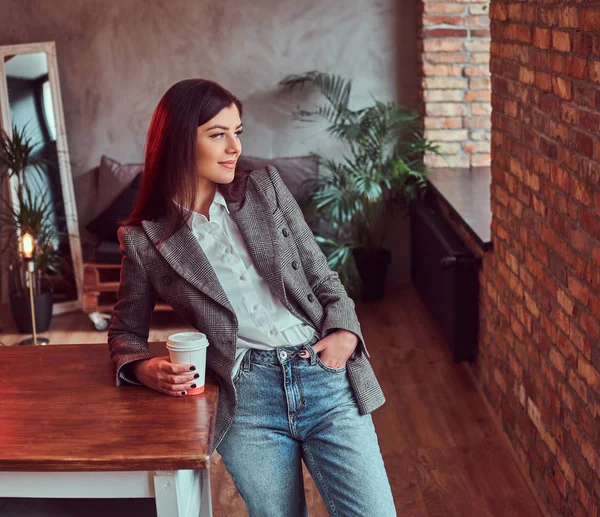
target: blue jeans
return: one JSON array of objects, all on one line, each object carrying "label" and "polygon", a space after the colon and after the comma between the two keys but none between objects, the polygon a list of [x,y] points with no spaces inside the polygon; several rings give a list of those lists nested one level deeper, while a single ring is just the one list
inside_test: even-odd
[{"label": "blue jeans", "polygon": [[[328,509],[330,516],[351,517],[396,517],[393,499],[371,416],[360,415],[347,376],[345,367],[334,369],[323,364],[312,348],[318,338],[314,338],[304,345],[279,348],[273,351],[248,350],[234,380],[238,397],[238,409],[229,430],[217,448],[238,490],[245,501],[250,517],[307,517],[301,463],[303,459]],[[310,358],[304,359],[296,355],[303,349],[309,350]]]}]

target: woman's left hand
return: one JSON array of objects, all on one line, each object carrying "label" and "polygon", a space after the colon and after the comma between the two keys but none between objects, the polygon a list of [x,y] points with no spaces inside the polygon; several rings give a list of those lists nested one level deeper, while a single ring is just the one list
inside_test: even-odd
[{"label": "woman's left hand", "polygon": [[[320,360],[327,366],[334,368],[339,368],[343,367],[356,348],[358,341],[358,337],[352,332],[342,329],[332,332],[312,346],[315,353],[320,354]],[[304,350],[299,353],[299,357],[308,358],[310,355],[308,351]]]}]

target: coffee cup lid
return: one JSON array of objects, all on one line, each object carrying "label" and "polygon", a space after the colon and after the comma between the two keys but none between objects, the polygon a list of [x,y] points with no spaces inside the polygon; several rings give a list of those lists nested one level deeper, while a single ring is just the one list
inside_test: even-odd
[{"label": "coffee cup lid", "polygon": [[167,339],[173,343],[186,343],[206,339],[206,335],[200,332],[190,331],[181,332],[170,335]]},{"label": "coffee cup lid", "polygon": [[168,349],[175,350],[189,350],[193,348],[203,348],[209,345],[206,335],[199,332],[181,332],[168,336],[166,345]]}]

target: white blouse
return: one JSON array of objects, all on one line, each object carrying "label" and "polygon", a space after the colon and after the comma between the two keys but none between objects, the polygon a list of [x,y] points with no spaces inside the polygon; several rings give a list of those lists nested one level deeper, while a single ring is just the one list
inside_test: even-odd
[{"label": "white blouse", "polygon": [[230,215],[225,199],[217,189],[212,203],[209,209],[209,220],[202,214],[193,211],[188,224],[214,270],[219,281],[238,319],[238,334],[233,372],[235,377],[244,355],[249,349],[270,350],[283,346],[293,346],[305,343],[315,334],[314,329],[292,314],[271,291],[266,281],[260,276],[253,263],[240,232]]}]

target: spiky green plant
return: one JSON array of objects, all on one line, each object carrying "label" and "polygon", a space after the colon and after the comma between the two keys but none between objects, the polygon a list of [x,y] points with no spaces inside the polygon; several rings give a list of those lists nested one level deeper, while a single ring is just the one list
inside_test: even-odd
[{"label": "spiky green plant", "polygon": [[43,174],[43,166],[48,165],[48,161],[43,157],[39,156],[34,156],[34,152],[36,145],[33,141],[32,137],[27,136],[27,123],[21,130],[15,125],[12,128],[12,137],[9,137],[5,130],[0,127],[0,179],[4,179],[6,175],[9,179],[14,177],[18,186],[18,195],[22,196],[23,187],[26,183],[26,179],[25,175],[27,170],[35,171],[38,176]]},{"label": "spiky green plant", "polygon": [[304,206],[308,213],[316,214],[317,225],[313,228],[317,239],[328,259],[329,265],[338,272],[351,289],[357,280],[351,250],[358,247],[381,248],[397,212],[405,216],[409,201],[420,196],[426,184],[426,168],[422,159],[425,153],[440,154],[437,146],[423,138],[422,117],[418,112],[392,102],[382,102],[372,98],[374,104],[355,110],[349,108],[353,81],[334,74],[313,71],[302,74],[286,76],[279,84],[286,91],[312,86],[324,97],[326,104],[309,109],[298,108],[293,114],[295,119],[308,122],[324,121],[328,124],[326,130],[334,138],[342,142],[347,151],[338,159],[325,158],[314,152],[326,174],[320,174],[310,185],[309,201]]},{"label": "spiky green plant", "polygon": [[52,165],[45,157],[35,156],[35,145],[27,135],[27,124],[20,130],[14,125],[11,138],[4,130],[0,129],[0,185],[4,186],[7,178],[12,180],[8,186],[16,183],[16,196],[9,196],[7,191],[0,193],[0,243],[7,243],[2,249],[2,258],[12,275],[13,286],[17,289],[24,289],[26,285],[26,271],[19,238],[26,233],[32,234],[36,243],[33,260],[35,266],[34,277],[34,295],[40,295],[43,290],[42,279],[52,275],[61,280],[70,267],[69,261],[65,259],[59,248],[61,240],[65,238],[67,234],[58,230],[54,223],[56,219],[55,204],[26,176],[32,172],[40,179],[45,174],[44,168]]}]

